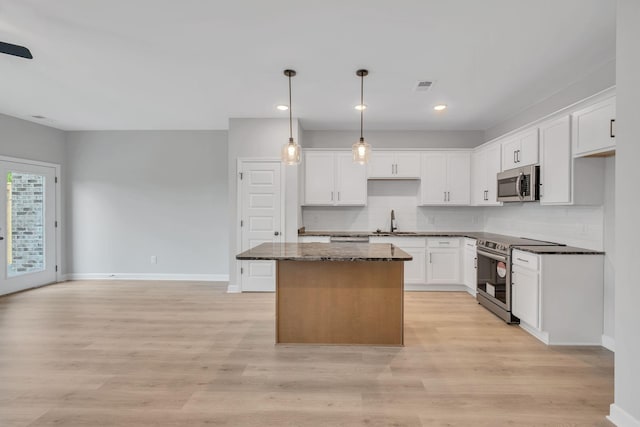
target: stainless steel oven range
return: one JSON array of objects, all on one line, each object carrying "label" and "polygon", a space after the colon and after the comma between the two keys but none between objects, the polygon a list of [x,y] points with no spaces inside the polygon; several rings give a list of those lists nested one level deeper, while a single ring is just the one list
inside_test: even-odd
[{"label": "stainless steel oven range", "polygon": [[476,298],[480,304],[508,323],[519,323],[519,319],[511,313],[511,268],[511,255],[512,247],[520,245],[535,246],[549,246],[560,245],[556,243],[540,241],[530,239],[490,234],[485,234],[483,238],[479,238],[477,244],[477,288]]}]

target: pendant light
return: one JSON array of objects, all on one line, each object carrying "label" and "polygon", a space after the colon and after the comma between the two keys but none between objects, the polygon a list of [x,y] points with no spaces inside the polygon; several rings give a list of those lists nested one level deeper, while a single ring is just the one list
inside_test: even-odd
[{"label": "pendant light", "polygon": [[282,161],[288,165],[295,165],[300,163],[301,153],[301,148],[299,144],[295,143],[292,132],[292,116],[291,93],[291,78],[296,75],[296,71],[289,69],[284,70],[284,75],[288,77],[289,83],[289,114],[290,136],[288,143],[284,144],[282,150]]},{"label": "pendant light", "polygon": [[[353,161],[360,164],[366,164],[369,160],[371,153],[371,148],[370,144],[366,143],[363,136],[363,120],[364,108],[361,108],[360,111],[361,118],[360,123],[360,137],[359,142],[354,143],[352,147]],[[368,75],[368,70],[364,69],[360,69],[355,74],[361,78],[361,99],[360,106],[364,106],[363,95],[363,85],[364,77]]]}]

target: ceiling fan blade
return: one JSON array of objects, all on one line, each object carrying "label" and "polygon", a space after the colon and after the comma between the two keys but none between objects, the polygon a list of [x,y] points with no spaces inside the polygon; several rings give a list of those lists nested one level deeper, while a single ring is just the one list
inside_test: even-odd
[{"label": "ceiling fan blade", "polygon": [[29,59],[34,59],[29,49],[25,47],[17,45],[6,43],[0,41],[0,53],[4,53],[10,55],[16,56]]}]

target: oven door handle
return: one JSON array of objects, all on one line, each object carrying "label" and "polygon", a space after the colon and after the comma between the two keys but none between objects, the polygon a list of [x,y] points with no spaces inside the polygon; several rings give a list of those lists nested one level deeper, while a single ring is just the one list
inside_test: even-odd
[{"label": "oven door handle", "polygon": [[480,255],[485,256],[489,258],[507,263],[509,257],[505,256],[491,253],[483,251],[477,250],[477,254]]}]

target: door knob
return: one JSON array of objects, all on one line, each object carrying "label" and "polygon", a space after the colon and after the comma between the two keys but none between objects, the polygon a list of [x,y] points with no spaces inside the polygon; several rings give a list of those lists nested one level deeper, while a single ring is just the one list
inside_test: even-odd
[{"label": "door knob", "polygon": [[280,232],[276,231],[274,233],[275,236],[279,236],[280,234]]}]

